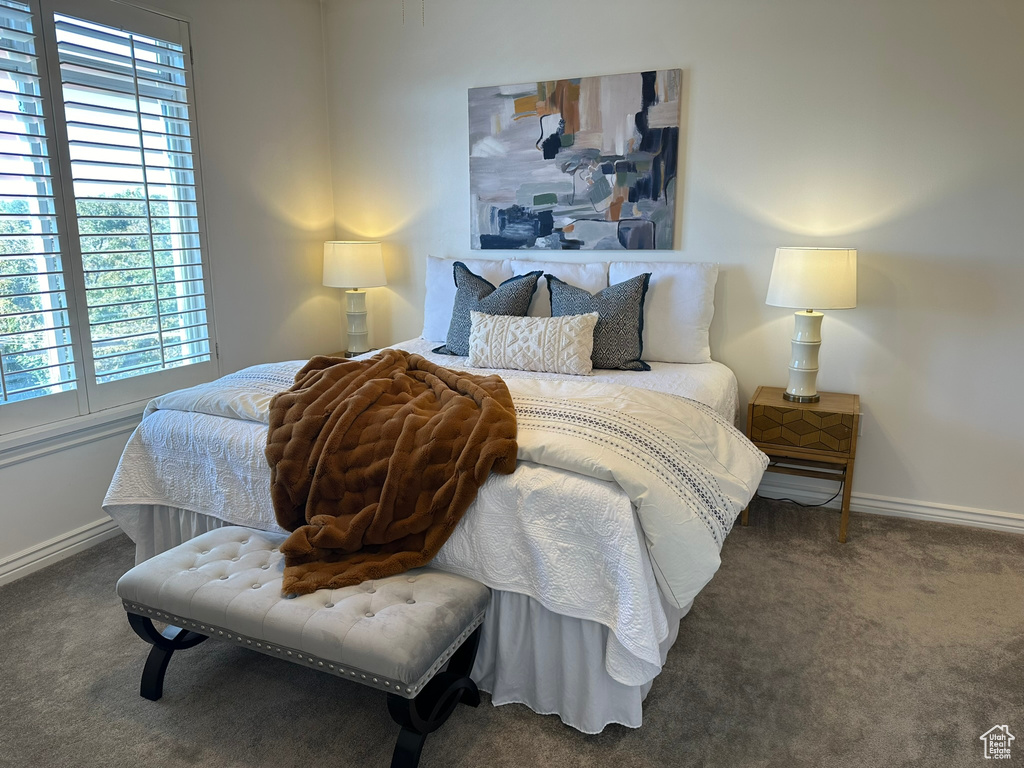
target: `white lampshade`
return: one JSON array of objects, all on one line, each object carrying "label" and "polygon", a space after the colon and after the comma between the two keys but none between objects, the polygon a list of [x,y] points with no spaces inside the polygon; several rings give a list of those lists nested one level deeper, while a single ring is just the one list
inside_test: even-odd
[{"label": "white lampshade", "polygon": [[383,265],[380,242],[348,241],[329,241],[324,243],[323,285],[355,289],[384,286],[387,284]]},{"label": "white lampshade", "polygon": [[776,252],[766,298],[766,305],[805,309],[847,309],[857,307],[857,253],[856,249],[836,248],[807,248],[779,247]]}]

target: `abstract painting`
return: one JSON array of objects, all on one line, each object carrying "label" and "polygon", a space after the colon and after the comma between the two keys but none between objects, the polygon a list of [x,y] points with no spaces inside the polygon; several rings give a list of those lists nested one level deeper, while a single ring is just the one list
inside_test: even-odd
[{"label": "abstract painting", "polygon": [[581,249],[672,249],[676,200],[682,70],[674,69],[469,89],[469,109],[471,212],[471,244],[473,248],[574,250]]}]

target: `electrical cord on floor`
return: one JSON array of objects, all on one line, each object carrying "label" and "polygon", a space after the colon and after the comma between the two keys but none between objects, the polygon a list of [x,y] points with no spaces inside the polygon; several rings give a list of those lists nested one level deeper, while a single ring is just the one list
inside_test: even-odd
[{"label": "electrical cord on floor", "polygon": [[840,486],[838,491],[831,497],[825,501],[815,504],[805,504],[789,498],[780,498],[766,497],[756,492],[754,497],[765,500],[780,501],[784,501],[792,503],[802,508],[815,508],[825,506],[837,498],[842,492],[845,484],[845,480],[840,480]]}]

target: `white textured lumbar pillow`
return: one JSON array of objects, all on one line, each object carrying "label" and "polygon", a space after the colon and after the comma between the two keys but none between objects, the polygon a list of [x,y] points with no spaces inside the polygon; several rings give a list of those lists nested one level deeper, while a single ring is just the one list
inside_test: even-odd
[{"label": "white textured lumbar pillow", "polygon": [[471,329],[469,343],[469,364],[474,367],[497,368],[582,375],[591,373],[594,332],[599,313],[544,318],[491,315],[471,310]]}]

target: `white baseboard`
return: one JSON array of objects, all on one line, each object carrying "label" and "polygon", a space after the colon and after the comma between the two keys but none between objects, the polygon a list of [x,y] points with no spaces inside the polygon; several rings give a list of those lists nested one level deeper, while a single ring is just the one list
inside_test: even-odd
[{"label": "white baseboard", "polygon": [[0,560],[0,585],[8,583],[109,539],[119,534],[121,530],[114,521],[107,516],[89,524]]},{"label": "white baseboard", "polygon": [[[1024,514],[950,505],[854,492],[851,496],[850,510],[866,513],[961,525],[1024,534]],[[765,474],[758,491],[765,497],[786,497],[805,504],[817,504],[829,498],[838,489],[835,482],[810,480],[770,472]],[[838,498],[826,506],[837,509],[841,506]]]}]

